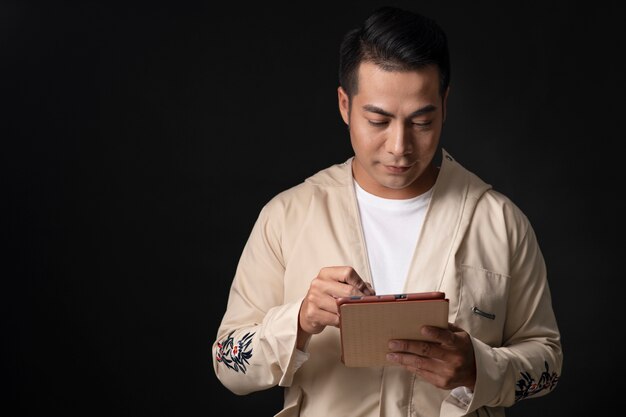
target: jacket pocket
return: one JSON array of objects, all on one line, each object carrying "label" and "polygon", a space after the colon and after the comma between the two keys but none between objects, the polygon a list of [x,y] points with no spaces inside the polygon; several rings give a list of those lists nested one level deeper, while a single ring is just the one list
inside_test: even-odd
[{"label": "jacket pocket", "polygon": [[502,341],[502,332],[506,314],[510,277],[495,272],[468,265],[461,265],[459,272],[461,274],[460,281],[460,289],[459,306],[455,323],[473,336],[492,346],[500,346]]}]

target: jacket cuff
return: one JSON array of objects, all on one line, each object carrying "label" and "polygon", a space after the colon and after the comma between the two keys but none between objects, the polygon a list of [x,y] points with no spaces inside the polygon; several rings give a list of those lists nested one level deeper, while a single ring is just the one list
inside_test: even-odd
[{"label": "jacket cuff", "polygon": [[496,349],[475,338],[472,338],[476,363],[477,375],[473,398],[468,408],[468,412],[473,411],[483,406],[493,407],[513,405],[515,394],[514,389],[508,389],[509,386],[507,374],[511,364],[509,359],[503,355],[499,355]]},{"label": "jacket cuff", "polygon": [[298,319],[302,298],[300,300],[272,309],[266,316],[264,320],[263,331],[260,337],[260,342],[261,346],[268,356],[273,356],[279,367],[282,373],[279,378],[279,386],[290,386],[293,380],[294,374],[303,362],[301,357],[302,353],[297,351],[296,346],[298,330]]}]

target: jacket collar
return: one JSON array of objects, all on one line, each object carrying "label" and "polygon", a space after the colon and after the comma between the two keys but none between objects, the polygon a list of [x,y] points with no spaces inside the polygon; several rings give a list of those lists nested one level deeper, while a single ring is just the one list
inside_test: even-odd
[{"label": "jacket collar", "polygon": [[[442,149],[442,161],[440,169],[418,241],[405,285],[405,292],[431,291],[440,289],[443,278],[450,261],[453,258],[460,241],[471,221],[471,217],[480,198],[491,186],[466,169],[453,158],[446,150]],[[307,182],[326,187],[353,187],[352,164],[354,157],[350,157],[346,161],[319,172],[308,178]],[[356,198],[352,189],[349,200],[356,204]],[[348,204],[347,208],[353,204]],[[359,241],[355,239],[355,244]]]}]

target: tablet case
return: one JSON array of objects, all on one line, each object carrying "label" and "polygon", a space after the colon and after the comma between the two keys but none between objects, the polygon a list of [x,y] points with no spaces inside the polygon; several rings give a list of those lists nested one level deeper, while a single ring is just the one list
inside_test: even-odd
[{"label": "tablet case", "polygon": [[402,339],[429,340],[420,334],[421,325],[431,325],[443,328],[448,328],[448,315],[449,303],[447,298],[438,298],[429,300],[409,300],[401,299],[396,301],[348,303],[339,306],[340,314],[341,360],[347,367],[361,367],[397,365],[386,360],[386,355],[389,351],[387,342],[391,339]]}]

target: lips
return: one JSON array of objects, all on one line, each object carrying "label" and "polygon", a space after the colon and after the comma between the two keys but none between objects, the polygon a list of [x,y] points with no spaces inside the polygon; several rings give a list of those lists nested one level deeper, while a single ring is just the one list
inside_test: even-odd
[{"label": "lips", "polygon": [[385,165],[385,169],[389,172],[394,173],[403,173],[409,170],[412,167],[409,165]]}]

